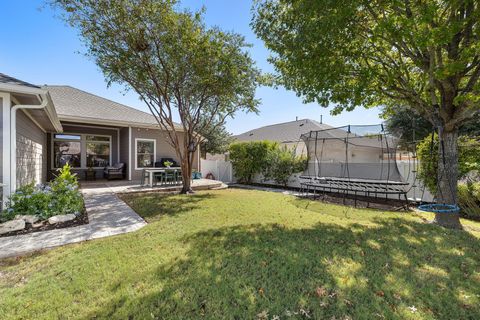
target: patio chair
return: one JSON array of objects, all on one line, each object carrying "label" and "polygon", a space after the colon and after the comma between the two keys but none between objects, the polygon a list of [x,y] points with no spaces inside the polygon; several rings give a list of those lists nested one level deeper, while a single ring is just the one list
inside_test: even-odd
[{"label": "patio chair", "polygon": [[164,175],[165,173],[165,183],[167,184],[172,183],[176,183],[177,181],[177,177],[176,170],[172,170],[166,169]]},{"label": "patio chair", "polygon": [[116,179],[123,179],[125,178],[126,170],[126,164],[124,163],[118,163],[113,166],[109,166],[105,167],[104,172],[104,178],[109,179],[107,180]]}]

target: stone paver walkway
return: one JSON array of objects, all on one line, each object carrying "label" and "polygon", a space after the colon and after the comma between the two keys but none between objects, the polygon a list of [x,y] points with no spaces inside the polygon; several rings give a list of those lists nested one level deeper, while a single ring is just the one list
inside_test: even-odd
[{"label": "stone paver walkway", "polygon": [[115,195],[115,193],[105,184],[103,187],[98,185],[94,188],[86,188],[82,189],[85,201],[85,205],[89,219],[89,224],[67,228],[34,233],[9,237],[0,238],[0,258],[16,256],[30,252],[53,247],[120,234],[135,231],[145,226],[146,222],[127,205]]}]

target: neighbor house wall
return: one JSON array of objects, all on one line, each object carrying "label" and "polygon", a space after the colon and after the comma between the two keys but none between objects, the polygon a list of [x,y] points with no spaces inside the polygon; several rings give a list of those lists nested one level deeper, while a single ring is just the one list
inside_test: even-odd
[{"label": "neighbor house wall", "polygon": [[[179,160],[177,156],[174,148],[167,142],[168,137],[167,133],[157,129],[132,128],[131,144],[132,148],[131,152],[132,180],[140,180],[141,176],[142,169],[136,168],[135,165],[136,158],[135,149],[136,139],[156,139],[156,161],[158,161],[162,158],[172,158],[179,163]],[[195,170],[200,170],[199,152],[198,147],[194,157],[193,168]],[[178,133],[180,141],[183,141],[183,133]]]},{"label": "neighbor house wall", "polygon": [[16,124],[16,128],[17,132],[16,137],[16,160],[17,158],[16,179],[17,187],[19,187],[29,183],[41,183],[45,182],[47,174],[47,134],[26,115],[22,110],[17,111]]}]

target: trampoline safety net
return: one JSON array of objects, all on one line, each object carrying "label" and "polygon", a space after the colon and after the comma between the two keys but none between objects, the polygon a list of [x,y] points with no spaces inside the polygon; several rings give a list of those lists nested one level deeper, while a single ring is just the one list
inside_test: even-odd
[{"label": "trampoline safety net", "polygon": [[398,139],[387,133],[382,125],[352,125],[304,133],[301,138],[305,143],[308,155],[308,165],[304,173],[303,178],[337,178],[343,180],[373,181],[392,182],[402,182],[402,177],[398,169],[396,161],[396,154]]}]

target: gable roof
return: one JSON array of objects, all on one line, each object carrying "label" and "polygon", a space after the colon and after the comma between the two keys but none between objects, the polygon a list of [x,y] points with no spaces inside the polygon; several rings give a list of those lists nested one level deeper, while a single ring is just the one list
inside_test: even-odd
[{"label": "gable roof", "polygon": [[281,143],[296,142],[300,140],[300,136],[311,131],[324,130],[333,128],[332,126],[309,119],[303,119],[299,120],[276,124],[266,126],[251,130],[233,137],[238,141],[254,141],[269,140]]},{"label": "gable roof", "polygon": [[[89,123],[99,123],[109,125],[137,126],[142,127],[151,127],[158,128],[158,124],[154,116],[151,114],[110,100],[84,91],[70,86],[62,85],[46,85],[42,88],[47,89],[50,94],[58,114],[60,120]],[[180,125],[176,124],[178,129],[182,129]]]},{"label": "gable roof", "polygon": [[0,83],[12,85],[26,86],[27,87],[40,89],[40,86],[35,85],[21,80],[15,78],[2,73],[0,73]]}]

